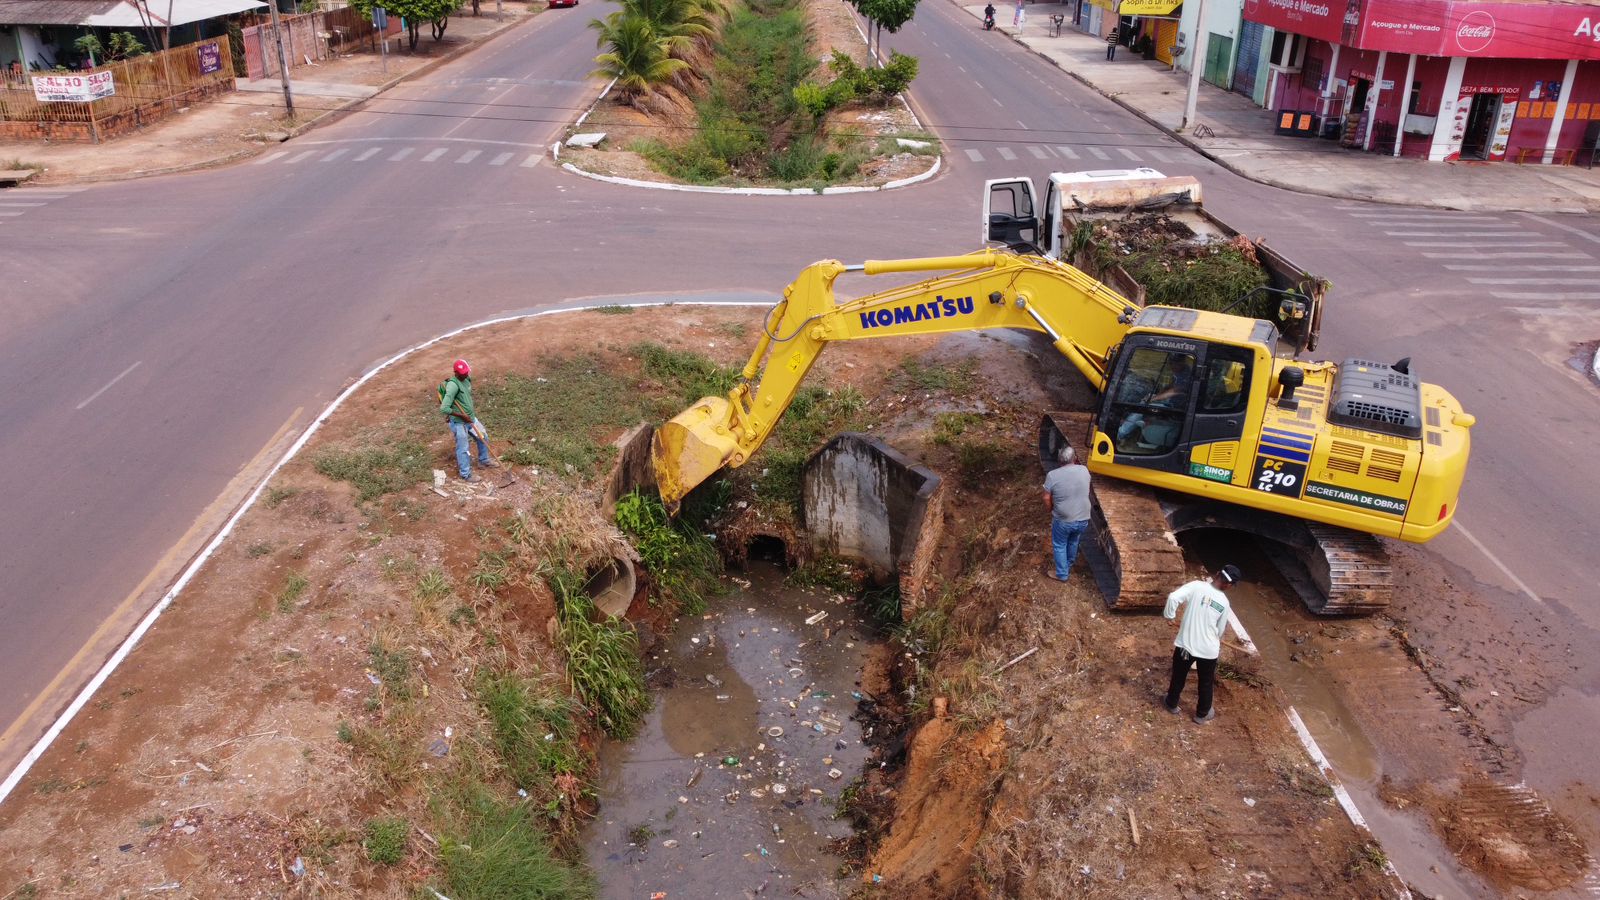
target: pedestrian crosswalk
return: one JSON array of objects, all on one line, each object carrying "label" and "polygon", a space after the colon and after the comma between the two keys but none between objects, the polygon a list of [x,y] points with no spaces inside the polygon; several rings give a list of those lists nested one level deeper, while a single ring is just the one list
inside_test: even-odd
[{"label": "pedestrian crosswalk", "polygon": [[1400,209],[1361,204],[1349,204],[1338,207],[1354,221],[1370,229],[1370,234],[1436,264],[1450,279],[1486,296],[1544,311],[1563,304],[1600,302],[1600,235],[1585,229],[1536,216],[1511,213],[1473,213],[1434,209]]},{"label": "pedestrian crosswalk", "polygon": [[991,145],[964,148],[963,153],[971,163],[1015,162],[1024,154],[1036,160],[1086,161],[1145,164],[1152,162],[1172,164],[1184,161],[1178,148],[1163,148],[1143,147],[1133,148],[1096,145],[1067,145],[1027,144],[1019,147],[1004,145]]},{"label": "pedestrian crosswalk", "polygon": [[85,190],[85,187],[38,187],[25,186],[0,190],[0,228],[10,225],[17,225],[21,219],[58,201],[66,199]]},{"label": "pedestrian crosswalk", "polygon": [[316,146],[305,149],[278,150],[259,157],[253,164],[259,166],[277,165],[302,167],[330,163],[450,163],[462,165],[486,165],[492,167],[531,168],[539,164],[543,156],[543,151],[526,149],[523,144],[513,151],[499,147],[431,146],[425,140],[414,144],[389,143],[364,148]]}]

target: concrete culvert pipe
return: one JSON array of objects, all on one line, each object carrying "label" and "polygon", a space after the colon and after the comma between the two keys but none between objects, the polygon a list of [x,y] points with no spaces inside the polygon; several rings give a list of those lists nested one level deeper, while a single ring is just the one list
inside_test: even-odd
[{"label": "concrete culvert pipe", "polygon": [[599,611],[605,615],[620,617],[624,616],[631,604],[637,588],[637,580],[633,563],[625,558],[615,557],[590,568],[584,591],[592,600]]}]

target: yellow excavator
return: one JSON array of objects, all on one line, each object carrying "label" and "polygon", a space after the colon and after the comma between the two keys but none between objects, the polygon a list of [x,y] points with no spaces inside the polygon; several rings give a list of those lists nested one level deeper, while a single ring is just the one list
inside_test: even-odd
[{"label": "yellow excavator", "polygon": [[[1279,331],[1272,321],[1162,305],[1140,308],[1078,269],[1046,256],[989,249],[967,255],[845,264],[828,259],[806,267],[775,306],[739,382],[727,396],[705,397],[658,429],[651,451],[660,494],[670,508],[714,472],[746,463],[769,436],[822,352],[831,342],[1002,328],[1038,330],[1099,392],[1098,408],[1088,414],[1045,413],[1040,427],[1040,458],[1049,462],[1068,434],[1095,476],[1094,553],[1089,563],[1114,610],[1158,607],[1185,572],[1175,532],[1217,526],[1256,534],[1313,613],[1365,614],[1386,606],[1391,591],[1388,559],[1377,536],[1424,543],[1449,526],[1462,484],[1474,420],[1448,391],[1412,376],[1408,359],[1389,365],[1369,361],[1305,362],[1275,355]],[[835,301],[834,282],[848,271],[868,274],[939,272],[939,276],[843,302]]]}]

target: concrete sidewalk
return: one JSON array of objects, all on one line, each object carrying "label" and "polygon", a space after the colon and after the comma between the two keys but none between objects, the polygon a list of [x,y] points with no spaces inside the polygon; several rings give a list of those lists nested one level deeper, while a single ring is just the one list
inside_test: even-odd
[{"label": "concrete sidewalk", "polygon": [[[1227,168],[1249,179],[1298,191],[1336,197],[1456,209],[1600,212],[1600,171],[1576,167],[1477,162],[1428,162],[1340,148],[1335,142],[1273,135],[1273,113],[1255,106],[1248,98],[1201,82],[1195,122],[1213,132],[1201,139],[1176,131],[1182,119],[1189,75],[1120,48],[1116,61],[1105,61],[1105,41],[1065,26],[1058,37],[1049,36],[1051,15],[1066,15],[1070,24],[1071,6],[1033,2],[1020,36],[1011,25],[1009,8],[997,17],[997,28],[1084,83]],[[983,4],[962,5],[962,9],[981,22]]]},{"label": "concrete sidewalk", "polygon": [[[326,97],[355,100],[368,98],[376,94],[383,88],[379,85],[354,83],[344,83],[300,80],[296,78],[292,84],[292,90],[295,96],[305,96]],[[282,89],[281,80],[267,79],[252,81],[242,78],[235,78],[236,90],[246,92],[279,93]]]}]

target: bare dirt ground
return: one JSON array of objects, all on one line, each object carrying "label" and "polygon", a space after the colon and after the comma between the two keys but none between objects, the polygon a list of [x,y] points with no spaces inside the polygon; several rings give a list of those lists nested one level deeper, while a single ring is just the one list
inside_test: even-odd
[{"label": "bare dirt ground", "polygon": [[[261,135],[308,122],[345,106],[346,100],[305,94],[296,95],[297,119],[292,124],[283,115],[281,92],[236,91],[193,106],[136,133],[103,143],[0,141],[0,158],[44,167],[31,184],[62,184],[85,178],[111,178],[219,162],[269,146]],[[381,85],[402,76],[545,8],[545,4],[508,0],[503,3],[505,22],[495,22],[492,3],[485,6],[483,16],[460,15],[453,17],[444,39],[436,43],[424,33],[415,53],[403,50],[389,55],[386,75],[378,51],[362,51],[291,69],[292,80],[340,84]]]},{"label": "bare dirt ground", "polygon": [[[706,66],[710,56],[703,54],[681,80],[640,101],[637,107],[619,101],[614,93],[601,99],[574,133],[605,132],[608,138],[599,148],[561,148],[561,159],[584,171],[602,175],[668,183],[684,183],[662,172],[630,147],[640,139],[672,143],[693,137],[696,121],[693,99],[704,83],[696,71]],[[861,65],[868,63],[867,49],[849,6],[837,0],[812,0],[806,9],[813,39],[811,53],[825,64],[835,50],[844,52]],[[914,139],[934,140],[921,132],[914,115],[898,99],[882,107],[857,102],[829,113],[827,124],[828,133],[856,132],[871,142],[885,135],[906,135]],[[903,152],[874,157],[855,177],[840,183],[850,185],[879,185],[926,171],[933,161],[929,156]]]},{"label": "bare dirt ground", "polygon": [[[587,813],[598,724],[585,714],[571,744],[586,761],[545,780],[511,779],[481,679],[505,673],[564,696],[571,674],[555,636],[557,605],[541,574],[516,564],[512,544],[578,562],[620,551],[620,534],[599,517],[599,472],[510,464],[476,485],[405,482],[374,500],[317,470],[323,453],[415,441],[424,468],[451,469],[448,441],[428,410],[449,359],[466,354],[486,377],[561,378],[561,360],[585,353],[644,392],[658,391],[630,348],[595,340],[615,311],[566,314],[481,330],[420,353],[372,380],[283,471],[189,587],[0,808],[0,889],[35,896],[96,897],[159,891],[174,896],[412,896],[455,871],[464,834],[447,811],[451,787],[467,777],[537,814],[558,853],[571,853],[572,826]],[[865,829],[856,844],[865,895],[892,897],[1395,896],[1383,851],[1345,817],[1285,722],[1282,692],[1254,663],[1227,650],[1215,722],[1201,727],[1158,708],[1173,631],[1158,617],[1109,616],[1081,565],[1067,586],[1043,576],[1048,548],[1033,445],[1038,409],[1083,406],[1084,384],[1040,342],[1005,334],[864,343],[833,351],[815,379],[832,390],[855,389],[874,433],[947,478],[946,531],[932,597],[863,676],[864,714],[885,738],[846,809]],[[1441,682],[1432,654],[1490,655],[1467,633],[1459,646],[1430,650],[1384,619],[1295,629],[1305,665],[1325,665],[1395,775],[1383,795],[1392,810],[1422,817],[1488,890],[1527,895],[1571,886],[1587,866],[1585,837],[1506,778],[1490,701],[1540,689],[1538,677],[1488,665],[1500,698]],[[630,312],[629,331],[730,365],[741,364],[760,322],[757,310],[670,306]],[[1417,616],[1483,616],[1469,598],[1438,604],[1431,556],[1401,554],[1400,580]],[[373,822],[402,821],[398,857],[374,857]],[[1510,651],[1541,660],[1538,635],[1511,634]],[[633,612],[659,628],[663,610],[638,602]],[[513,411],[484,404],[490,428]],[[501,456],[538,449],[496,441]]]}]

